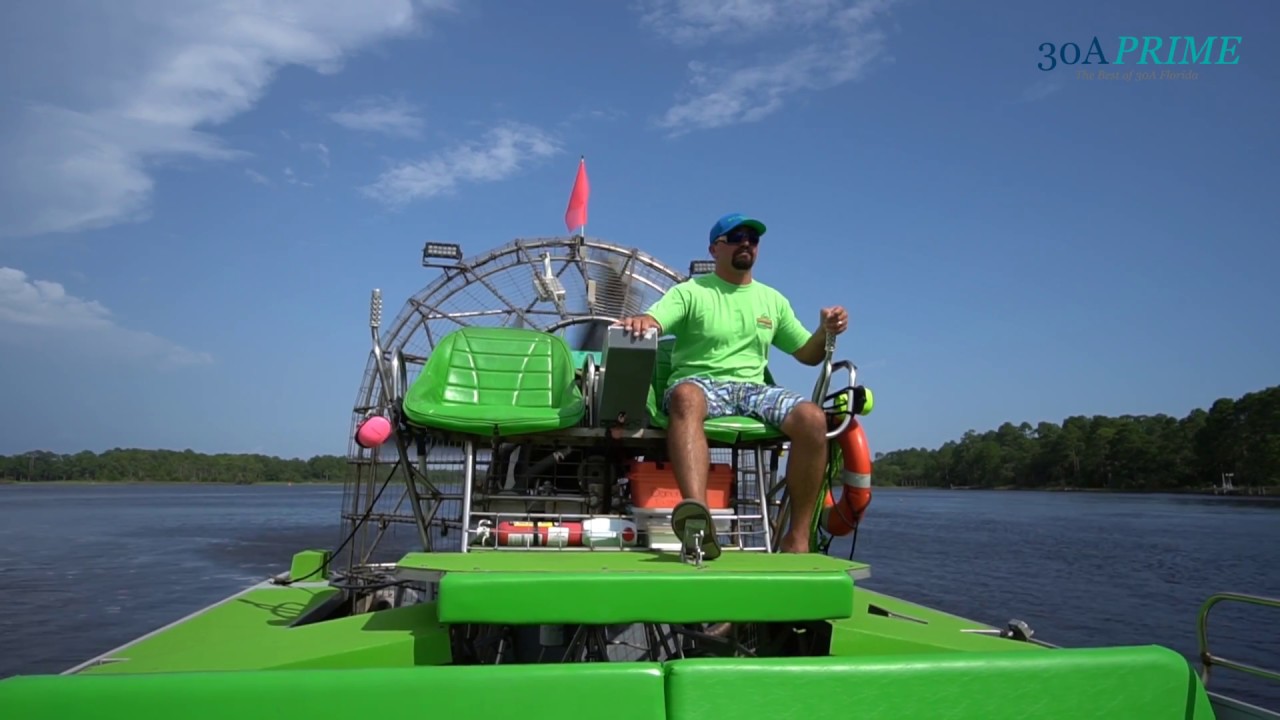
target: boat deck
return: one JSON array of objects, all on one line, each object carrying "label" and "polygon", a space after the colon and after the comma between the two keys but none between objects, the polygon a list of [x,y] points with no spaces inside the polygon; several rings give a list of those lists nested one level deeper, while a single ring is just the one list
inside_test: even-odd
[{"label": "boat deck", "polygon": [[324,583],[284,586],[262,583],[143,636],[71,671],[80,674],[131,674],[138,673],[322,668],[394,667],[444,663],[450,660],[446,629],[439,622],[432,603],[310,624],[297,624],[302,617],[338,596],[340,591]]}]

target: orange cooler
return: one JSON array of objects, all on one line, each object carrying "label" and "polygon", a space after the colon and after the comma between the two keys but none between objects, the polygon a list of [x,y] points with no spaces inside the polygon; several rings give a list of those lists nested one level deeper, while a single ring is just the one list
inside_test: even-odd
[{"label": "orange cooler", "polygon": [[[637,508],[672,508],[681,501],[681,495],[670,463],[651,461],[634,461],[630,462],[628,478],[633,506]],[[725,463],[711,463],[708,477],[707,500],[710,509],[728,509],[733,476],[731,465]]]}]

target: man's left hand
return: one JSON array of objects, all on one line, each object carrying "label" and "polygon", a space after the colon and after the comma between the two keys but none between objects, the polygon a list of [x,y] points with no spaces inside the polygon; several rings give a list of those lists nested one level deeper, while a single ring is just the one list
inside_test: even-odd
[{"label": "man's left hand", "polygon": [[839,306],[828,308],[821,309],[821,324],[828,335],[838,335],[842,333],[847,329],[848,321],[848,315],[844,308]]}]

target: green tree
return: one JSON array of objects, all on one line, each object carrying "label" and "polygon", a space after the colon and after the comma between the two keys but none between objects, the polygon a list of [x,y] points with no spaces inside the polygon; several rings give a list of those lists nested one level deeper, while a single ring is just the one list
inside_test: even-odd
[{"label": "green tree", "polygon": [[201,454],[188,449],[180,451],[115,448],[99,454],[85,451],[64,456],[39,449],[12,456],[0,456],[0,481],[37,482],[75,481],[108,482],[201,482],[224,483],[341,482],[351,477],[354,471],[344,457],[333,455],[316,456],[309,459],[286,459],[258,454]]},{"label": "green tree", "polygon": [[876,484],[923,484],[940,488],[957,485],[980,487],[1060,488],[1160,491],[1187,489],[1205,490],[1219,483],[1224,473],[1232,473],[1236,487],[1280,488],[1280,385],[1236,398],[1219,398],[1207,410],[1196,408],[1181,420],[1167,415],[1071,416],[1059,423],[1039,422],[1034,428],[1028,423],[1005,422],[993,431],[967,430],[959,440],[949,441],[935,450],[914,448],[878,454],[874,466]]}]

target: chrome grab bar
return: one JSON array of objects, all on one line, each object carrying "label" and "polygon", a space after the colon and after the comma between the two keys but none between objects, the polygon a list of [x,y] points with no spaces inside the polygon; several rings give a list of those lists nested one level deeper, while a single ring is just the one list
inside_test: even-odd
[{"label": "chrome grab bar", "polygon": [[1280,599],[1240,593],[1225,592],[1212,595],[1202,605],[1198,615],[1198,636],[1199,654],[1202,665],[1201,680],[1207,689],[1211,666],[1216,665],[1276,681],[1280,681],[1280,672],[1266,669],[1214,655],[1209,651],[1208,644],[1207,622],[1209,612],[1213,606],[1222,601],[1234,601],[1280,609]]},{"label": "chrome grab bar", "polygon": [[825,356],[812,395],[812,402],[819,404],[827,393],[831,376],[833,372],[833,357],[836,345],[836,336],[828,334],[825,338]]},{"label": "chrome grab bar", "polygon": [[[847,388],[844,392],[845,396],[845,410],[843,414],[843,418],[837,426],[825,435],[828,440],[837,437],[846,431],[856,415],[854,408],[855,401],[854,388],[856,380],[856,366],[847,360],[842,360],[832,364],[832,375],[836,370],[843,369],[849,371],[849,382]],[[821,405],[826,398],[822,397],[814,401]]]},{"label": "chrome grab bar", "polygon": [[825,339],[825,357],[813,391],[812,401],[821,407],[827,398],[831,379],[836,371],[843,369],[849,372],[849,379],[848,388],[845,392],[846,398],[846,410],[843,418],[835,428],[827,432],[825,437],[829,440],[834,439],[846,431],[854,418],[854,392],[853,387],[856,382],[856,366],[847,360],[833,362],[833,357],[836,344],[836,336],[828,335]]}]

